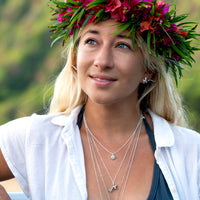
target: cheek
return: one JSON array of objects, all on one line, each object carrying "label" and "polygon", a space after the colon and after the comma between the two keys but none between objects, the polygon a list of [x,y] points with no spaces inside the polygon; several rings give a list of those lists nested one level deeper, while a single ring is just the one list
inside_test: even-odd
[{"label": "cheek", "polygon": [[141,80],[142,76],[143,78],[144,72],[144,68],[142,63],[137,61],[131,62],[126,62],[129,64],[126,68],[122,69],[122,71],[124,74],[129,80],[130,81],[132,82]]},{"label": "cheek", "polygon": [[84,88],[84,84],[85,85],[88,73],[89,66],[88,62],[85,58],[85,55],[82,53],[81,53],[77,55],[77,61],[76,59],[77,69],[77,78],[82,88],[83,86]]},{"label": "cheek", "polygon": [[89,64],[91,61],[91,57],[89,53],[87,52],[88,51],[83,48],[85,47],[80,46],[77,51],[76,62],[76,64],[78,68],[83,68],[84,66],[84,68],[88,66],[89,66]]}]

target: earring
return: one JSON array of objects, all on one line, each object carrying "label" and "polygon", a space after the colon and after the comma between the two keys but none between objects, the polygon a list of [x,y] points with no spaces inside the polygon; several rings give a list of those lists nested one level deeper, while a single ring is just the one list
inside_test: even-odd
[{"label": "earring", "polygon": [[72,66],[77,72],[77,68],[73,65]]},{"label": "earring", "polygon": [[143,84],[147,84],[148,82],[148,78],[146,77],[144,77],[142,81]]},{"label": "earring", "polygon": [[156,82],[154,80],[150,79],[149,79],[146,77],[144,77],[142,81],[143,84],[147,84],[149,82]]}]

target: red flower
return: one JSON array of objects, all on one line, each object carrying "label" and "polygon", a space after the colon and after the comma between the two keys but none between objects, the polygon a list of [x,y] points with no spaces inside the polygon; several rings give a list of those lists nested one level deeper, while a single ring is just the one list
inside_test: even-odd
[{"label": "red flower", "polygon": [[151,22],[153,21],[144,21],[140,23],[140,33],[141,33],[145,31],[150,31],[148,32],[152,33],[154,32],[154,28],[151,26]]},{"label": "red flower", "polygon": [[186,39],[184,38],[188,35],[188,31],[185,30],[181,27],[180,29],[178,26],[177,30],[177,34],[181,35],[184,39]]}]

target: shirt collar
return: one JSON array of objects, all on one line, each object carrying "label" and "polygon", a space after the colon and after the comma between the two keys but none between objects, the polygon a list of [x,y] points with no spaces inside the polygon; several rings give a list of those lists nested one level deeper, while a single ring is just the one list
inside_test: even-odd
[{"label": "shirt collar", "polygon": [[157,115],[151,111],[149,109],[149,112],[152,118],[154,129],[154,135],[157,147],[169,147],[173,146],[174,142],[174,135],[171,126],[174,126],[168,122],[163,118]]},{"label": "shirt collar", "polygon": [[55,125],[61,126],[65,126],[72,123],[75,125],[76,125],[77,121],[78,114],[79,114],[82,107],[82,106],[83,105],[79,106],[72,110],[73,111],[69,114],[65,114],[63,113],[59,114],[52,118],[51,123],[53,123]]},{"label": "shirt collar", "polygon": [[[168,147],[173,146],[174,142],[174,136],[171,127],[172,125],[168,123],[165,119],[157,115],[150,110],[149,111],[149,112],[152,118],[154,129],[154,135],[157,147]],[[77,107],[71,112],[70,116],[69,114],[59,114],[52,118],[51,122],[56,125],[61,126],[74,125],[74,127],[77,123],[77,117],[80,112],[82,105]]]}]

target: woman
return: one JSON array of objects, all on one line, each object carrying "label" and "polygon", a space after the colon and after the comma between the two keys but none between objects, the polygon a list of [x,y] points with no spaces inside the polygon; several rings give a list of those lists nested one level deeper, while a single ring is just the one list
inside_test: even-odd
[{"label": "woman", "polygon": [[[123,199],[163,199],[200,199],[200,193],[200,156],[200,136],[194,131],[184,128],[185,120],[180,100],[173,86],[170,72],[165,70],[172,68],[175,76],[175,68],[182,69],[179,63],[184,62],[190,64],[193,49],[187,40],[195,36],[194,29],[179,28],[174,24],[175,20],[169,13],[169,6],[163,2],[117,1],[69,1],[65,3],[53,1],[59,7],[54,9],[58,14],[58,23],[53,27],[56,38],[64,37],[64,41],[69,42],[70,49],[67,64],[58,77],[50,108],[50,114],[40,116],[35,114],[30,117],[19,119],[2,126],[0,130],[1,163],[0,172],[1,180],[16,177],[26,195],[31,199]],[[149,18],[150,22],[144,21],[143,17]],[[170,40],[161,40],[161,37],[165,37]],[[182,46],[184,55],[179,50]],[[159,57],[163,55],[164,60]]]}]

